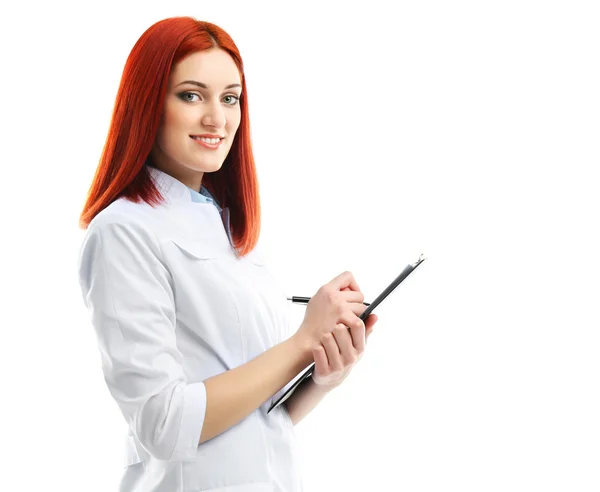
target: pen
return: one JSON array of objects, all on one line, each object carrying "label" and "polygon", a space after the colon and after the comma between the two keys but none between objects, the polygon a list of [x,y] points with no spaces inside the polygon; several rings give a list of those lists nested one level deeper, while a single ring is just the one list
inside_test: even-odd
[{"label": "pen", "polygon": [[[292,296],[293,297],[288,297],[287,300],[289,300],[293,302],[294,303],[306,304],[310,301],[311,297]],[[369,306],[370,304],[371,303],[363,302],[364,306]]]}]

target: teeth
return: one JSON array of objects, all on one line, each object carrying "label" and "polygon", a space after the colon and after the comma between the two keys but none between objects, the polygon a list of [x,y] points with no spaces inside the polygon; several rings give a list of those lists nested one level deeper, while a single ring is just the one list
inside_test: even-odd
[{"label": "teeth", "polygon": [[219,143],[221,139],[219,138],[215,138],[197,137],[195,136],[191,138],[193,138],[209,144],[214,144],[212,145]]}]

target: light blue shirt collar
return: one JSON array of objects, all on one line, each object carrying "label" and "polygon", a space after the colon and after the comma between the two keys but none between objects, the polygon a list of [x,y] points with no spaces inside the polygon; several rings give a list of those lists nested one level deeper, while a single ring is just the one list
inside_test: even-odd
[{"label": "light blue shirt collar", "polygon": [[221,213],[222,209],[209,191],[201,184],[200,192],[188,187],[193,202],[209,203],[213,203]]}]

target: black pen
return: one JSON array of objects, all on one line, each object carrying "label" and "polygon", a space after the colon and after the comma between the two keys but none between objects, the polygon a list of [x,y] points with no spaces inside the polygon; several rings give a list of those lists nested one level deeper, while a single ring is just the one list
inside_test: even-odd
[{"label": "black pen", "polygon": [[[290,299],[290,297],[286,298],[294,303],[306,304],[310,301],[311,297],[292,296]],[[371,303],[363,302],[364,306],[369,306],[370,304]]]}]

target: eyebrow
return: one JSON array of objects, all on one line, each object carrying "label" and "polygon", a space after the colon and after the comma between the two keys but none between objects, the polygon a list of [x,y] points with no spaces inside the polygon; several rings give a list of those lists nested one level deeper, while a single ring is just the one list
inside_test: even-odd
[{"label": "eyebrow", "polygon": [[[193,80],[187,80],[180,83],[176,86],[174,87],[177,87],[184,84],[189,84],[204,88],[205,89],[209,89],[209,87],[207,84]],[[240,84],[234,83],[235,84],[230,84],[225,87],[225,89],[229,89],[231,88],[238,87],[242,88]]]}]

